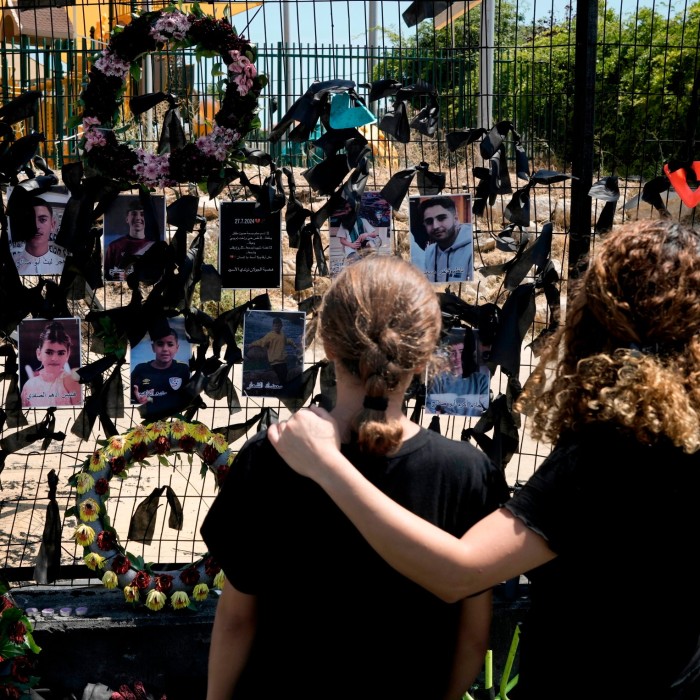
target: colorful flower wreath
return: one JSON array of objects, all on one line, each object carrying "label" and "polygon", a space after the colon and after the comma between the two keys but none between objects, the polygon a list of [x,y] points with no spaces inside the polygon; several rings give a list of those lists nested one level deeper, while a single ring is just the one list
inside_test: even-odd
[{"label": "colorful flower wreath", "polygon": [[[237,164],[244,159],[241,150],[245,136],[261,126],[258,116],[258,96],[267,83],[267,77],[257,73],[255,48],[224,19],[217,20],[204,14],[195,2],[189,15],[173,8],[139,14],[125,27],[117,27],[113,32],[108,45],[94,62],[88,76],[88,82],[81,95],[83,136],[80,143],[85,164],[98,173],[124,182],[152,187],[170,186],[179,183],[206,183],[210,192],[233,180],[232,173],[238,172]],[[228,76],[220,82],[225,88],[220,109],[214,116],[215,127],[208,135],[186,143],[173,96],[159,95],[169,100],[171,108],[164,119],[163,131],[180,135],[174,147],[169,139],[161,140],[160,153],[151,153],[118,140],[114,127],[117,123],[128,77],[140,78],[139,60],[143,55],[162,49],[167,42],[170,49],[195,48],[196,57],[220,57],[226,65]]]},{"label": "colorful flower wreath", "polygon": [[34,668],[34,661],[33,656],[41,651],[34,641],[32,636],[33,626],[24,611],[16,606],[6,587],[3,583],[0,587],[0,700],[12,700],[29,696],[29,689],[36,687],[40,679],[33,674]]},{"label": "colorful flower wreath", "polygon": [[225,575],[211,557],[206,554],[198,561],[173,571],[156,571],[139,556],[132,555],[119,544],[117,533],[111,526],[106,511],[106,502],[109,496],[110,481],[113,476],[125,479],[131,466],[136,463],[148,464],[145,460],[150,456],[157,456],[161,464],[168,465],[167,455],[179,452],[200,456],[203,461],[202,474],[209,470],[215,474],[218,486],[222,483],[234,458],[223,435],[213,432],[204,424],[177,419],[136,426],[126,434],[110,438],[84,462],[82,469],[68,480],[75,487],[77,495],[76,507],[67,510],[66,515],[75,515],[79,522],[74,534],[75,541],[85,548],[84,563],[93,571],[104,571],[101,582],[108,588],[122,588],[127,603],[143,602],[151,610],[160,610],[165,606],[168,596],[173,609],[195,608],[193,601],[200,602],[208,598],[211,587],[222,588]]}]

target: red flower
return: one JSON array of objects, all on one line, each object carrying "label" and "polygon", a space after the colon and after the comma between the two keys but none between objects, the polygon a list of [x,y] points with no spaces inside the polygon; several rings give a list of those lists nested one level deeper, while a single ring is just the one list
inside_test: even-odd
[{"label": "red flower", "polygon": [[131,460],[135,462],[139,462],[144,460],[148,455],[148,445],[143,442],[139,442],[132,447],[131,456]]},{"label": "red flower", "polygon": [[21,696],[20,690],[14,685],[0,685],[0,700],[20,700]]},{"label": "red flower", "polygon": [[103,530],[96,537],[98,548],[104,551],[108,551],[114,549],[116,545],[116,537],[111,531]]},{"label": "red flower", "polygon": [[109,484],[108,480],[104,478],[101,478],[96,481],[94,488],[95,492],[99,495],[104,495],[108,492],[109,488]]},{"label": "red flower", "polygon": [[212,577],[216,576],[220,572],[221,568],[216,562],[213,557],[209,557],[203,562],[205,572],[207,576]]},{"label": "red flower", "polygon": [[29,682],[30,676],[33,669],[33,663],[25,656],[20,656],[13,659],[11,673],[13,679],[21,683],[25,683]]},{"label": "red flower", "polygon": [[16,644],[21,644],[25,642],[26,627],[22,622],[18,620],[11,623],[8,627],[8,636],[11,641]]},{"label": "red flower", "polygon": [[126,466],[126,459],[122,456],[118,456],[120,457],[115,457],[108,461],[111,469],[112,474],[116,476],[123,472]]},{"label": "red flower", "polygon": [[131,565],[129,559],[123,555],[119,554],[114,557],[112,561],[111,567],[114,572],[119,575],[124,574],[130,569]]},{"label": "red flower", "polygon": [[170,591],[172,587],[173,577],[172,575],[164,574],[155,577],[155,589],[161,592],[166,593]]},{"label": "red flower", "polygon": [[180,572],[180,578],[182,582],[186,585],[193,585],[197,583],[200,578],[200,574],[198,570],[194,566],[190,566]]},{"label": "red flower", "polygon": [[196,440],[191,435],[185,435],[179,440],[178,444],[181,450],[188,453],[192,453],[196,445]]},{"label": "red flower", "polygon": [[168,437],[164,436],[159,436],[154,440],[156,454],[161,455],[168,453],[170,449],[170,441]]},{"label": "red flower", "polygon": [[151,582],[151,576],[146,571],[142,570],[137,573],[132,583],[138,588],[142,590],[148,588]]},{"label": "red flower", "polygon": [[15,607],[7,596],[3,595],[4,596],[0,596],[0,613],[4,612],[2,611]]},{"label": "red flower", "polygon": [[217,468],[216,476],[218,485],[221,486],[225,480],[230,470],[229,465],[222,465]]},{"label": "red flower", "polygon": [[220,454],[213,445],[205,445],[202,451],[202,457],[204,461],[208,464],[213,464],[220,456]]}]

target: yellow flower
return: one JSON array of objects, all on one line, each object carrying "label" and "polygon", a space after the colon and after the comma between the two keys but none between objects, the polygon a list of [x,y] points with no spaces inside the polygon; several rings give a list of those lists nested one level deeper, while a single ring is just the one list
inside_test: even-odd
[{"label": "yellow flower", "polygon": [[187,425],[185,422],[178,419],[175,419],[171,424],[171,433],[174,438],[179,439],[184,436],[187,432]]},{"label": "yellow flower", "polygon": [[118,578],[115,572],[109,570],[105,572],[102,581],[103,585],[108,589],[113,589],[117,587],[118,583]]},{"label": "yellow flower", "polygon": [[237,453],[231,452],[229,456],[227,461],[227,465],[230,466],[232,465],[235,459]]},{"label": "yellow flower", "polygon": [[99,504],[94,499],[88,498],[80,503],[79,508],[80,519],[87,522],[92,522],[97,520],[100,509]]},{"label": "yellow flower", "polygon": [[85,547],[89,546],[95,541],[95,532],[93,528],[85,524],[81,524],[76,529],[73,536],[78,545]]},{"label": "yellow flower", "polygon": [[223,589],[225,581],[225,575],[222,569],[216,575],[213,581],[213,586],[219,589]]},{"label": "yellow flower", "polygon": [[161,436],[167,436],[169,431],[168,430],[168,424],[163,421],[157,421],[147,426],[148,436],[151,440]]},{"label": "yellow flower", "polygon": [[178,610],[183,609],[188,607],[190,602],[187,594],[183,591],[177,591],[172,594],[171,599],[171,604],[174,609]]},{"label": "yellow flower", "polygon": [[203,583],[200,583],[195,586],[193,590],[192,595],[195,601],[200,602],[206,600],[209,594],[209,588],[207,584]]},{"label": "yellow flower", "polygon": [[139,589],[135,586],[125,586],[123,590],[126,602],[131,603],[136,603],[139,599]]},{"label": "yellow flower", "polygon": [[148,437],[148,431],[146,427],[142,425],[137,425],[127,434],[126,439],[127,444],[130,445],[138,443],[147,441]]},{"label": "yellow flower", "polygon": [[101,471],[105,466],[105,458],[102,450],[95,450],[92,455],[90,459],[89,465],[89,469],[94,472]]},{"label": "yellow flower", "polygon": [[211,443],[216,449],[220,453],[225,452],[228,447],[228,443],[225,436],[220,433],[212,433]]},{"label": "yellow flower", "polygon": [[95,482],[93,477],[89,473],[85,472],[80,472],[76,477],[76,489],[79,494],[83,494],[93,488]]},{"label": "yellow flower", "polygon": [[124,441],[121,436],[115,436],[110,438],[107,446],[104,451],[111,456],[122,456],[126,448]]},{"label": "yellow flower", "polygon": [[93,571],[104,568],[105,562],[106,561],[105,557],[93,552],[92,552],[84,557],[84,563]]},{"label": "yellow flower", "polygon": [[154,589],[153,588],[148,594],[145,604],[148,608],[154,611],[159,611],[164,607],[166,600],[166,595],[163,593]]},{"label": "yellow flower", "polygon": [[205,425],[201,423],[194,424],[190,424],[187,430],[189,434],[200,442],[207,442],[211,435],[209,428]]}]

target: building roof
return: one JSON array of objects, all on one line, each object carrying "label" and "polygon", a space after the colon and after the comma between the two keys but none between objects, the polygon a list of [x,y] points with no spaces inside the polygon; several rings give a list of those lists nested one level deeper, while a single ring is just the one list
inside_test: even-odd
[{"label": "building roof", "polygon": [[3,22],[3,37],[24,35],[34,38],[63,39],[75,39],[75,32],[69,17],[69,9],[65,7],[38,7],[33,9],[19,10],[8,4],[2,12]]}]

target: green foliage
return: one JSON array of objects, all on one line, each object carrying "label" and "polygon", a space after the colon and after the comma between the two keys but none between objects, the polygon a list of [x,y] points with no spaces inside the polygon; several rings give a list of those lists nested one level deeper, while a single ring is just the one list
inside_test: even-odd
[{"label": "green foliage", "polygon": [[[676,12],[671,8],[664,14],[649,7],[639,7],[636,12],[621,17],[601,0],[599,6],[595,90],[595,133],[599,168],[606,173],[650,176],[658,173],[661,163],[671,156],[690,160],[700,155],[687,152],[686,143],[700,125],[687,123],[697,62],[700,26],[700,0]],[[524,138],[528,152],[563,162],[571,162],[574,143],[575,45],[576,15],[562,19],[544,18],[527,24],[514,1],[505,0],[497,4],[495,26],[493,121],[510,120]],[[431,20],[421,23],[411,38],[384,31],[394,45],[387,49],[374,68],[373,79],[392,78],[408,85],[422,79],[434,85],[441,95],[441,121],[445,131],[476,127],[479,62],[479,7],[456,21],[454,25],[434,32]]]}]

